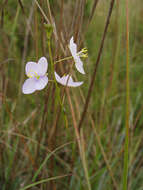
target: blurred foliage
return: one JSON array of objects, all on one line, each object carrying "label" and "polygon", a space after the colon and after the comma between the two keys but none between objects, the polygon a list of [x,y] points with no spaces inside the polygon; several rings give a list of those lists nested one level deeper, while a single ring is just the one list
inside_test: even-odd
[{"label": "blurred foliage", "polygon": [[[77,146],[75,142],[75,137],[71,112],[67,97],[65,97],[64,111],[67,117],[68,125],[68,129],[66,126],[63,113],[62,113],[51,141],[49,141],[58,112],[58,105],[57,92],[53,86],[31,95],[23,95],[21,92],[21,86],[25,78],[24,69],[26,62],[31,61],[36,61],[41,56],[46,56],[50,64],[45,27],[44,26],[46,20],[37,6],[33,6],[33,1],[26,0],[22,1],[23,10],[18,1],[9,0],[7,1],[1,1],[0,50],[0,109],[1,113],[0,118],[0,188],[3,190],[16,190],[31,183],[34,175],[45,159],[50,154],[48,150],[52,151],[61,145],[72,141],[71,145],[66,145],[50,157],[38,176],[37,181],[52,176],[58,176],[67,173],[73,174],[68,177],[34,187],[31,189],[55,189],[82,190],[87,189],[83,168]],[[123,155],[123,144],[125,135],[124,131],[125,123],[125,76],[126,72],[125,63],[126,56],[125,45],[125,10],[124,1],[120,0],[118,5],[116,2],[98,70],[90,104],[83,128],[85,139],[86,156],[92,189],[101,190],[110,190],[114,189],[111,176],[105,161],[99,144],[92,128],[90,117],[92,117],[94,124],[94,128],[96,129],[107,157],[118,186],[121,190],[121,186]],[[88,58],[83,60],[86,73],[85,77],[75,72],[79,80],[84,80],[84,84],[81,88],[84,98],[86,97],[100,46],[101,40],[110,3],[110,1],[101,0],[98,4],[93,18],[88,25],[88,21],[94,2],[93,0],[87,0],[84,8],[83,23],[78,21],[81,12],[75,11],[75,6],[77,1],[66,0],[62,1],[50,0],[51,12],[54,17],[54,23],[57,28],[58,35],[60,36],[59,40],[55,39],[53,33],[52,40],[53,59],[57,60],[65,56],[61,49],[60,44],[63,40],[63,49],[66,50],[70,37],[74,34],[79,48],[87,47],[88,51]],[[130,89],[131,93],[130,134],[129,184],[129,189],[134,190],[143,190],[143,184],[142,166],[143,160],[142,155],[143,151],[142,144],[143,131],[142,133],[143,119],[142,115],[143,107],[142,103],[143,95],[142,59],[143,57],[143,26],[142,22],[143,12],[143,5],[141,0],[136,1],[130,0]],[[78,123],[84,104],[80,95],[79,89],[70,89],[70,95],[76,118]],[[40,5],[50,21],[49,12],[46,1],[38,1]],[[63,13],[61,10],[63,1]],[[79,29],[81,23],[83,26]]]}]

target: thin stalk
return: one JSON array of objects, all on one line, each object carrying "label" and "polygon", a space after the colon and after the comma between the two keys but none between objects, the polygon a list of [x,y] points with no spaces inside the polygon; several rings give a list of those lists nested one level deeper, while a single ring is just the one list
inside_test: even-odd
[{"label": "thin stalk", "polygon": [[57,91],[58,95],[57,93],[58,100],[61,106],[61,107],[64,117],[66,125],[66,128],[68,123],[67,118],[65,114],[63,105],[60,95],[60,90],[57,84],[54,74],[54,64],[52,56],[51,45],[50,39],[49,38],[48,43],[49,53],[51,65],[51,70],[53,75],[53,79],[56,86]]},{"label": "thin stalk", "polygon": [[88,189],[91,190],[91,187],[89,173],[88,166],[86,157],[86,153],[85,146],[84,147],[85,143],[83,134],[83,130],[81,130],[81,135],[80,133],[81,141],[81,154],[82,162],[84,170],[85,176],[87,183]]},{"label": "thin stalk", "polygon": [[46,164],[50,157],[56,152],[66,146],[74,142],[69,142],[67,143],[66,143],[58,147],[49,153],[48,153],[46,157],[40,166],[35,173],[32,179],[32,182],[35,182],[36,179],[40,173],[43,168]]},{"label": "thin stalk", "polygon": [[[73,122],[73,126],[75,131],[76,138],[78,145],[80,156],[82,163],[84,171],[85,177],[87,184],[88,190],[91,190],[90,177],[89,179],[88,168],[87,163],[86,161],[84,148],[83,145],[84,147],[83,143],[83,139],[82,130],[81,133],[82,136],[80,136],[80,133],[79,133],[77,124],[75,114],[73,105],[71,99],[70,94],[68,89],[66,89],[66,92],[68,100],[69,105],[71,112]],[[82,142],[81,140],[82,137]]]},{"label": "thin stalk", "polygon": [[45,179],[43,179],[41,180],[26,186],[25,187],[20,189],[21,190],[25,190],[40,184],[45,183],[50,181],[59,179],[70,176],[72,174],[68,174],[66,175],[58,176]]},{"label": "thin stalk", "polygon": [[68,60],[74,58],[71,56],[67,57],[66,57],[57,61],[55,61],[55,64],[63,61]]},{"label": "thin stalk", "polygon": [[37,0],[35,0],[35,2],[43,16],[48,24],[50,24],[50,22],[47,17],[43,10],[39,4]]},{"label": "thin stalk", "polygon": [[129,120],[130,110],[129,106],[130,102],[130,86],[129,69],[129,5],[128,0],[126,0],[126,124],[125,122],[126,130],[125,140],[124,155],[124,161],[123,178],[123,190],[127,190],[128,186],[128,168],[129,146]]},{"label": "thin stalk", "polygon": [[[109,172],[109,174],[111,177],[113,182],[114,188],[114,189],[118,190],[118,185],[115,178],[111,167],[108,160],[109,160],[107,155],[106,154],[103,146],[101,142],[100,133],[99,135],[95,125],[94,121],[90,113],[88,113],[89,119],[93,130],[95,134],[95,137],[97,141],[97,143],[99,147],[105,163]],[[85,100],[83,92],[82,92],[80,88],[80,96],[82,100],[83,104],[85,104]],[[77,79],[76,76],[75,79]]]},{"label": "thin stalk", "polygon": [[14,37],[17,26],[19,16],[20,12],[20,7],[18,4],[15,17],[14,22],[12,28],[11,36],[11,40],[9,48],[9,52],[10,56],[12,51],[11,50],[13,46],[14,41]]},{"label": "thin stalk", "polygon": [[25,35],[24,40],[24,48],[22,56],[21,65],[21,71],[20,76],[19,89],[18,96],[20,100],[21,92],[21,88],[24,77],[24,68],[26,56],[27,55],[28,45],[29,35],[31,28],[29,27],[31,24],[34,10],[34,6],[35,4],[36,3],[32,2],[31,7],[29,12],[30,12],[26,25]]},{"label": "thin stalk", "polygon": [[105,27],[103,34],[102,41],[101,39],[101,44],[99,50],[98,56],[96,61],[95,63],[94,70],[92,76],[91,82],[89,88],[88,93],[84,107],[83,112],[79,123],[78,130],[79,128],[79,131],[82,126],[84,119],[86,115],[87,111],[91,96],[94,85],[95,80],[98,67],[102,53],[105,40],[107,32],[107,31],[109,24],[111,16],[112,13],[115,0],[111,0],[109,11],[106,22]]}]

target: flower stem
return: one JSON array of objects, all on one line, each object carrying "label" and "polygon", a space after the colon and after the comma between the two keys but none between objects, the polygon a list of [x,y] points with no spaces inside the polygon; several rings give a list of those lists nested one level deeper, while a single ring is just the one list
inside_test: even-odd
[{"label": "flower stem", "polygon": [[48,39],[48,45],[50,60],[51,64],[51,68],[54,82],[57,90],[57,94],[58,100],[61,106],[61,107],[64,117],[66,125],[67,128],[68,122],[64,109],[63,104],[63,103],[60,96],[60,89],[57,84],[57,82],[55,78],[54,71],[54,64],[52,56],[51,45],[50,39]]},{"label": "flower stem", "polygon": [[61,62],[66,60],[74,58],[71,56],[67,57],[66,57],[57,61],[56,60],[54,64]]}]

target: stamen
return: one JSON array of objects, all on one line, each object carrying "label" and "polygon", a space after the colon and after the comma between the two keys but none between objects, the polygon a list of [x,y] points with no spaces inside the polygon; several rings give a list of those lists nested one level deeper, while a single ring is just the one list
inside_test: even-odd
[{"label": "stamen", "polygon": [[83,48],[81,51],[83,52],[81,53],[87,53],[88,52],[87,48]]},{"label": "stamen", "polygon": [[29,72],[27,76],[30,78],[32,78],[32,76]]},{"label": "stamen", "polygon": [[80,52],[79,51],[77,55],[81,56],[79,57],[87,58],[88,56],[88,52],[87,54],[88,50],[85,48],[83,48]]},{"label": "stamen", "polygon": [[88,54],[85,54],[81,55],[81,57],[86,58],[88,57]]},{"label": "stamen", "polygon": [[[31,70],[28,74],[29,79],[30,78],[35,77],[37,79],[41,78],[40,77],[36,72],[32,71]],[[31,73],[35,74],[32,76]]]},{"label": "stamen", "polygon": [[37,79],[41,78],[40,77],[36,72],[33,73],[35,73],[34,77]]}]

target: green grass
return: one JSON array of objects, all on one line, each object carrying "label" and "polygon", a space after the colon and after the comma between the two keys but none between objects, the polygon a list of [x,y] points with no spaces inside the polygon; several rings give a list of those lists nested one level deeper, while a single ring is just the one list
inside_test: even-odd
[{"label": "green grass", "polygon": [[[143,96],[143,79],[142,75],[143,43],[143,26],[142,21],[143,11],[142,0],[136,1],[130,0],[129,11],[130,34],[129,43],[130,54],[129,58],[130,62],[129,70],[130,74],[130,103],[129,128],[130,132],[129,141],[129,156],[126,163],[128,174],[123,172],[124,164],[124,158],[125,128],[127,118],[126,113],[126,20],[125,1],[116,2],[113,11],[96,77],[87,113],[82,126],[80,133],[77,128],[81,117],[98,53],[110,5],[110,1],[99,1],[95,10],[94,15],[90,23],[88,22],[93,6],[94,1],[88,0],[84,7],[84,0],[79,3],[76,1],[64,0],[62,6],[62,1],[50,1],[50,5],[52,16],[50,16],[47,1],[37,1],[53,27],[53,20],[56,28],[51,37],[51,43],[52,57],[50,58],[45,24],[46,20],[37,5],[27,0],[23,1],[21,6],[18,1],[9,0],[5,3],[0,1],[1,12],[0,17],[0,89],[0,190],[38,189],[45,190],[96,190],[123,190],[123,174],[128,180],[128,189],[133,190],[143,190],[143,175],[142,168],[143,160],[142,156],[143,152],[142,144],[143,106],[142,102]],[[83,60],[86,75],[82,75],[77,72],[73,65],[72,73],[76,81],[84,81],[84,84],[79,88],[70,88],[66,89],[58,84],[50,82],[44,90],[28,95],[21,94],[21,86],[26,78],[24,70],[26,62],[31,61],[35,61],[42,56],[46,56],[49,63],[49,77],[52,78],[53,67],[51,62],[70,56],[67,46],[72,35],[74,35],[77,41],[79,50],[85,47],[88,49],[88,58]],[[71,60],[55,64],[55,69],[60,73],[68,72]]]}]

